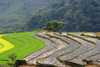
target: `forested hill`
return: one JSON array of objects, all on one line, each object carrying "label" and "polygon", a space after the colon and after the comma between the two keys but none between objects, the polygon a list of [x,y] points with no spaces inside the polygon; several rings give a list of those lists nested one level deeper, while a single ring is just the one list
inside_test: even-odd
[{"label": "forested hill", "polygon": [[48,5],[50,3],[54,1],[55,0],[0,0],[0,30],[8,28],[14,24],[20,23],[24,23],[26,20],[27,19],[33,15],[37,10]]},{"label": "forested hill", "polygon": [[14,31],[13,29],[15,29],[17,31],[19,30],[15,28],[20,27],[20,30],[26,31],[30,31],[34,30],[38,28],[42,28],[47,21],[51,21],[56,20],[65,22],[65,25],[64,23],[62,31],[86,31],[95,32],[100,31],[100,0],[59,0],[61,1],[57,1],[51,4],[51,9],[47,10],[41,9],[36,12],[38,13],[36,13],[30,18],[29,18],[23,26],[23,27],[19,26],[19,27],[18,26],[18,25],[14,27],[13,27],[9,30]]},{"label": "forested hill", "polygon": [[33,29],[33,30],[37,28],[42,28],[47,21],[57,20],[60,21],[66,22],[66,23],[63,27],[63,31],[100,31],[100,0],[60,0],[62,1],[55,2],[50,6],[53,8],[47,11],[42,11],[41,13],[34,15],[26,22],[25,26],[29,28],[29,29]]}]

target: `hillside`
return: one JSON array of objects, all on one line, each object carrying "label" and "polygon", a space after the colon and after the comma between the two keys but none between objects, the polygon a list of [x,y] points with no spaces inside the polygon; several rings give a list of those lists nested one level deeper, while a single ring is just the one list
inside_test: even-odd
[{"label": "hillside", "polygon": [[31,31],[38,29],[36,28],[41,28],[41,30],[43,26],[44,28],[44,24],[48,21],[51,21],[56,20],[65,22],[65,24],[63,24],[63,28],[62,31],[77,31],[75,32],[80,31],[94,32],[98,32],[100,29],[100,19],[99,21],[100,13],[100,0],[87,0],[89,1],[85,0],[60,0],[56,1],[52,3],[51,3],[49,7],[48,6],[45,8],[49,8],[51,9],[47,9],[47,10],[43,8],[38,10],[38,11],[29,18],[25,23],[25,24],[20,25],[16,25],[8,29],[2,31],[2,33],[8,33],[13,31],[16,32]]},{"label": "hillside", "polygon": [[34,15],[30,18],[31,19],[27,21],[25,25],[27,27],[30,29],[42,28],[47,21],[51,21],[56,20],[65,22],[66,24],[63,25],[63,27],[62,31],[90,31],[88,32],[93,31],[100,31],[100,19],[99,21],[100,13],[100,0],[87,0],[89,1],[85,0],[61,0],[57,2],[54,2],[51,6],[51,10],[46,11],[42,11],[41,14],[35,15]]},{"label": "hillside", "polygon": [[13,25],[16,24],[20,23],[24,23],[26,20],[27,19],[30,17],[39,9],[46,6],[54,0],[0,0],[0,30],[8,28]]}]

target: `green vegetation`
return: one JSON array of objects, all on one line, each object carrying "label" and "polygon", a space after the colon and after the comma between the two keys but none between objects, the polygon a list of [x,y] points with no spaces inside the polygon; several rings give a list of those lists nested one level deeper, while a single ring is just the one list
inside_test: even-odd
[{"label": "green vegetation", "polygon": [[87,0],[89,1],[85,0],[59,0],[61,1],[57,1],[51,4],[51,9],[46,11],[46,10],[40,12],[40,13],[33,15],[30,19],[26,21],[25,26],[30,29],[27,30],[34,30],[38,28],[42,28],[47,21],[51,21],[56,20],[65,22],[66,24],[63,25],[63,29],[61,30],[66,31],[70,31],[68,32],[77,31],[81,31],[96,32],[100,30],[100,26],[99,28],[100,24],[99,23],[100,19],[99,21],[100,12],[99,7],[100,9],[100,0]]},{"label": "green vegetation", "polygon": [[5,46],[0,43],[0,49],[4,47]]},{"label": "green vegetation", "polygon": [[96,35],[99,36],[100,38],[100,35]]},{"label": "green vegetation", "polygon": [[[8,63],[12,63],[10,64],[14,63],[14,60],[19,59],[21,59],[33,52],[34,52],[44,47],[45,46],[44,43],[36,38],[33,37],[28,34],[33,33],[39,33],[44,31],[38,31],[40,30],[38,27],[37,31],[31,32],[16,33],[12,33],[8,34],[2,36],[3,39],[7,40],[13,44],[14,44],[15,47],[7,51],[0,53],[0,64],[2,64],[6,65]],[[73,49],[70,51],[61,55],[57,56],[57,58],[61,63],[65,62],[69,62],[72,64],[75,64],[75,62],[71,62],[69,61],[71,60],[78,57],[79,55],[83,55],[82,54],[87,52],[93,49],[98,45],[94,43],[95,42],[89,41],[81,37],[77,37],[80,38],[86,41],[93,43],[95,46],[92,48],[86,51],[75,56],[68,60],[66,60],[64,61],[59,58],[59,57],[64,55],[67,54],[68,54],[74,51],[82,46],[82,45],[83,44],[78,41],[72,38],[65,35],[65,37],[67,37],[80,44],[80,46],[75,48],[76,49]],[[64,48],[57,51],[56,51],[48,56],[38,59],[37,62],[40,66],[41,65],[43,64],[39,63],[39,60],[46,58],[53,55],[54,54],[59,51],[64,50],[70,47],[71,44],[66,41],[65,40],[61,38],[56,36],[52,36],[52,35],[46,33],[47,36],[48,34],[48,36],[56,38],[61,40],[68,44],[68,46]],[[38,34],[35,34],[39,36],[47,39],[54,43],[55,43],[55,47],[51,48],[51,49],[47,50],[44,52],[43,52],[37,56],[33,58],[32,58],[28,60],[32,60],[36,58],[44,53],[56,47],[57,45],[58,44],[54,42],[54,41],[47,37],[42,36]],[[74,36],[74,35],[67,33],[70,35]],[[71,33],[75,34],[76,33],[70,32]],[[43,65],[45,65],[44,63]],[[79,65],[81,65],[80,63]]]},{"label": "green vegetation", "polygon": [[11,66],[5,65],[0,65],[0,67],[9,67]]},{"label": "green vegetation", "polygon": [[37,10],[42,10],[39,8],[44,8],[45,10],[45,6],[46,6],[50,3],[54,1],[55,0],[28,0],[30,1],[24,0],[12,0],[14,1],[10,0],[0,0],[0,30],[10,28],[8,27],[12,27],[12,25],[17,24],[24,23],[26,20],[27,19],[32,16],[32,14],[36,13]]},{"label": "green vegetation", "polygon": [[[44,42],[43,42],[38,39],[34,37],[30,36],[30,33],[38,33],[38,31],[33,31],[35,32],[28,32],[18,33],[8,34],[1,37],[6,40],[7,40],[13,44],[14,44],[15,47],[4,52],[0,53],[0,64],[4,64],[8,63],[8,59],[10,59],[6,56],[12,53],[16,53],[17,57],[16,59],[21,59],[35,51],[36,51],[44,47],[45,46]],[[4,60],[6,61],[3,61]]]},{"label": "green vegetation", "polygon": [[14,46],[14,45],[7,41],[1,38],[1,36],[5,36],[4,35],[0,35],[0,41],[1,45],[0,49],[1,47],[0,52],[1,53],[10,49],[16,46]]},{"label": "green vegetation", "polygon": [[12,53],[8,55],[8,59],[9,58],[11,62],[10,63],[11,66],[13,67],[15,59],[16,59],[17,55],[14,53]]},{"label": "green vegetation", "polygon": [[[100,29],[99,18],[100,14],[99,11],[100,13],[99,7],[100,9],[100,0],[74,0],[56,0],[55,2],[51,1],[52,2],[54,3],[50,3],[52,4],[44,8],[42,8],[35,12],[30,18],[28,17],[29,19],[26,20],[25,24],[21,24],[20,26],[20,24],[16,25],[13,26],[8,29],[2,31],[2,33],[8,33],[12,31],[16,32],[31,31],[35,30],[35,29],[44,27],[44,24],[48,21],[54,21],[54,20],[65,22],[65,24],[63,26],[62,31],[75,32],[80,31],[95,32],[99,31]],[[19,13],[21,14],[16,15],[16,14],[7,15],[8,18],[14,16],[12,19],[14,19],[14,23],[15,22],[17,22],[14,18],[15,17],[16,19],[20,18],[19,16],[23,17],[23,18],[27,19],[25,18],[26,14],[26,13],[23,12],[25,11],[25,10],[21,13],[24,13],[24,14]],[[29,15],[31,14],[27,14],[27,16]],[[19,24],[20,22],[18,20]],[[13,22],[13,21],[9,21],[12,22]],[[10,22],[9,25],[11,24]],[[1,23],[0,25],[2,25]],[[7,27],[6,25],[5,27]]]},{"label": "green vegetation", "polygon": [[53,22],[48,21],[45,25],[46,26],[42,28],[45,30],[49,30],[57,32],[59,31],[60,28],[61,30],[62,26],[61,24],[64,22],[55,21],[51,21]]}]

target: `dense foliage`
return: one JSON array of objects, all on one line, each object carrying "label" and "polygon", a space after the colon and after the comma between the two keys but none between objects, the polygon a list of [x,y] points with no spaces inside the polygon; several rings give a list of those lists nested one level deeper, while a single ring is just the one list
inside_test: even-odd
[{"label": "dense foliage", "polygon": [[47,11],[40,11],[42,12],[36,15],[34,15],[30,18],[31,19],[27,21],[25,25],[29,27],[28,28],[32,29],[41,28],[44,24],[45,23],[48,21],[56,20],[66,22],[66,23],[63,27],[63,31],[99,31],[100,27],[100,18],[99,20],[100,14],[100,0],[59,0],[61,1],[57,1],[51,4],[51,9]]},{"label": "dense foliage", "polygon": [[[47,21],[51,21],[56,20],[65,22],[66,24],[63,25],[63,27],[62,31],[89,31],[96,32],[100,30],[100,18],[99,20],[100,14],[100,0],[59,0],[57,1],[56,1],[52,3],[51,2],[51,6],[50,4],[51,8],[47,10],[43,9],[39,9],[32,17],[27,20],[25,24],[22,25],[23,27],[20,28],[20,25],[19,28],[23,31],[30,31],[35,30],[35,29],[44,27],[44,25]],[[11,27],[10,31],[16,31],[16,29],[18,33],[18,29],[17,29],[13,27],[13,30]],[[24,27],[24,30],[23,28]]]},{"label": "dense foliage", "polygon": [[62,23],[58,21],[51,21],[53,22],[48,21],[45,25],[46,26],[42,28],[45,30],[49,30],[57,32],[62,28],[62,24],[61,26]]}]

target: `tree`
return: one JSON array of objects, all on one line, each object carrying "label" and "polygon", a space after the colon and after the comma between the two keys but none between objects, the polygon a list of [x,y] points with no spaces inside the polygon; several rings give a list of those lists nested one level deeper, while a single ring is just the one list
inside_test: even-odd
[{"label": "tree", "polygon": [[62,27],[61,22],[57,21],[52,21],[53,29],[53,31],[60,31],[58,30],[63,28]]},{"label": "tree", "polygon": [[45,30],[52,30],[53,28],[52,24],[49,20],[45,25],[46,26],[42,28]]},{"label": "tree", "polygon": [[45,25],[46,26],[42,28],[45,30],[51,30],[56,32],[60,30],[58,29],[62,29],[62,24],[65,22],[54,21],[50,22],[52,21],[48,21]]},{"label": "tree", "polygon": [[8,58],[12,61],[11,65],[13,65],[15,58],[16,60],[17,55],[14,53],[12,53],[8,55]]}]

